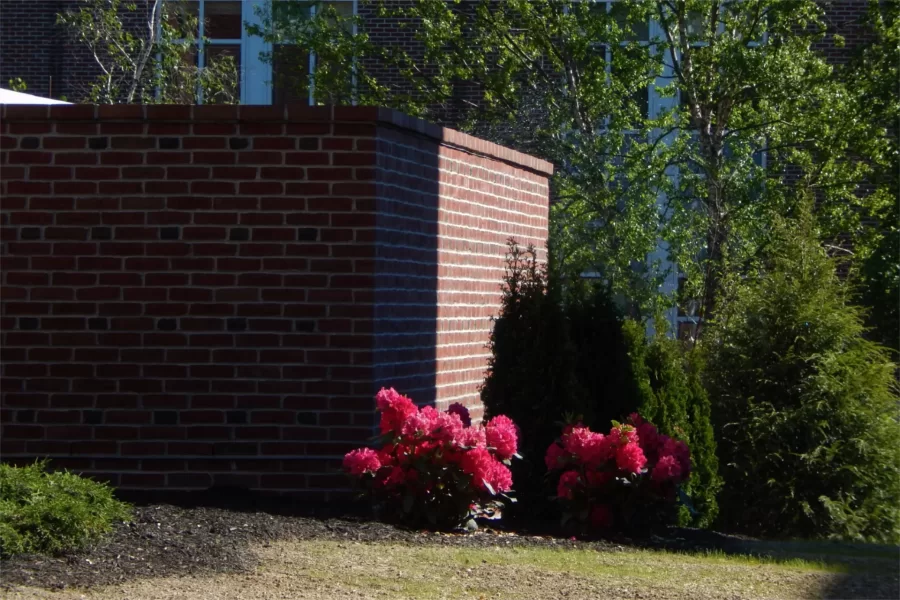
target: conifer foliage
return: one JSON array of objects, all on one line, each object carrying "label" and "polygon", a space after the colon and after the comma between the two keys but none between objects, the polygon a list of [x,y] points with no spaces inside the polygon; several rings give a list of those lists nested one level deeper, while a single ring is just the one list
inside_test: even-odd
[{"label": "conifer foliage", "polygon": [[689,499],[690,506],[681,506],[679,521],[682,525],[709,526],[715,519],[718,512],[716,497],[722,486],[711,419],[710,402],[701,380],[702,364],[699,352],[687,349],[681,342],[662,335],[647,340],[643,326],[630,320],[622,326],[628,343],[632,377],[638,390],[637,411],[648,420],[654,422],[662,433],[685,441],[691,447],[693,470],[692,477],[682,486]]},{"label": "conifer foliage", "polygon": [[712,331],[707,377],[725,486],[720,499],[722,526],[765,536],[832,537],[897,543],[900,534],[900,428],[893,367],[886,349],[864,338],[863,310],[851,304],[852,285],[837,278],[835,259],[828,257],[818,241],[809,209],[795,219],[776,220],[775,234],[763,263],[752,278],[733,285],[726,307]]}]

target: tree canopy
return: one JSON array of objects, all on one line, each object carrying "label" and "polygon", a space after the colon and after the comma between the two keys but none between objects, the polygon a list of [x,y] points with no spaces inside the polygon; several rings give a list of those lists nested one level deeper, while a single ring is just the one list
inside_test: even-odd
[{"label": "tree canopy", "polygon": [[[476,133],[547,158],[557,164],[551,233],[562,270],[573,276],[587,270],[599,273],[615,291],[630,299],[643,318],[670,307],[676,280],[684,278],[682,303],[700,317],[713,314],[724,274],[752,260],[764,248],[773,215],[792,214],[799,198],[817,197],[821,232],[828,241],[850,233],[860,254],[868,252],[871,231],[863,220],[883,208],[885,195],[857,193],[874,167],[890,161],[884,125],[865,118],[864,98],[850,89],[813,45],[828,35],[822,7],[813,0],[748,0],[743,2],[688,0],[589,2],[558,0],[453,1],[417,0],[407,3],[372,2],[383,16],[392,16],[411,29],[416,44],[380,44],[359,17],[344,17],[327,4],[315,12],[282,10],[280,2],[264,10],[263,26],[253,31],[271,42],[301,44],[319,56],[313,76],[314,96],[322,102],[388,105],[416,115],[438,119],[455,101],[456,82],[476,82],[484,100],[471,106],[461,124]],[[402,81],[380,75],[391,70],[404,76]]]}]

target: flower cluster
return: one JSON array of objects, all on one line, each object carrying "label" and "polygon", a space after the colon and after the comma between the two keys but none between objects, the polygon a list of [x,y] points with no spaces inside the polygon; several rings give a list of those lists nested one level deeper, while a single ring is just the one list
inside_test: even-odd
[{"label": "flower cluster", "polygon": [[655,426],[633,413],[626,424],[615,424],[607,435],[597,433],[579,424],[565,427],[561,437],[550,445],[544,458],[549,471],[562,471],[557,488],[557,497],[568,509],[568,516],[576,516],[586,525],[596,528],[608,528],[614,526],[616,517],[628,521],[640,507],[646,507],[651,504],[673,504],[677,486],[688,478],[691,468],[689,447],[684,443],[659,433]]},{"label": "flower cluster", "polygon": [[368,484],[384,509],[399,511],[401,520],[416,522],[423,520],[440,525],[459,525],[473,517],[499,514],[498,497],[512,489],[512,475],[508,467],[510,460],[517,455],[518,430],[512,420],[502,415],[494,417],[483,425],[472,425],[468,410],[460,404],[452,404],[445,413],[428,406],[419,409],[411,399],[391,389],[382,389],[376,396],[376,407],[380,414],[381,449],[363,448],[351,451],[344,458],[343,465],[346,472]]}]

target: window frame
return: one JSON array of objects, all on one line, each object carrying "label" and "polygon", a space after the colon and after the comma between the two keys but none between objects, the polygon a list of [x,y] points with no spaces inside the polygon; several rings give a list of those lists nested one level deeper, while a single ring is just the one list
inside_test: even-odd
[{"label": "window frame", "polygon": [[[234,0],[196,0],[198,4],[198,34],[197,38],[198,54],[198,68],[202,69],[206,68],[206,54],[207,46],[232,46],[237,45],[240,49],[240,64],[238,76],[238,84],[240,88],[240,102],[244,103],[245,86],[244,51],[244,41],[246,37],[246,31],[244,25],[245,7],[249,4],[241,0],[241,38],[218,38],[205,40],[205,14],[207,3],[213,2],[226,2]],[[204,104],[203,91],[201,88],[198,92],[198,104]]]},{"label": "window frame", "polygon": [[[247,66],[243,71],[247,74],[242,84],[252,83],[254,85],[243,85],[241,102],[245,104],[262,105],[272,105],[274,84],[272,62],[261,58],[266,55],[271,56],[273,51],[273,45],[255,36],[247,36],[246,28],[242,31],[244,55],[242,59]],[[244,0],[244,5],[250,7],[244,9],[244,21],[261,27],[262,23],[257,8],[274,1],[293,1],[291,0]],[[351,4],[353,17],[358,16],[358,0],[308,0],[309,4],[310,16],[315,16],[316,1],[324,1]],[[315,104],[314,81],[310,76],[307,103],[311,106]],[[311,76],[315,69],[316,57],[314,52],[309,52],[307,74]],[[357,81],[355,69],[351,84],[355,93]],[[355,20],[352,27],[352,35],[359,33]],[[354,97],[353,105],[357,104]],[[248,93],[244,96],[245,88]]]},{"label": "window frame", "polygon": [[[190,0],[198,2],[198,26],[196,46],[198,68],[206,68],[207,46],[239,46],[240,66],[238,77],[240,90],[240,103],[251,105],[273,105],[273,75],[271,62],[263,59],[264,55],[271,55],[272,45],[255,36],[248,35],[245,24],[263,25],[258,11],[270,2],[279,0],[240,0],[242,25],[240,38],[219,38],[204,40],[206,7],[207,3],[216,2],[226,2],[234,0]],[[326,0],[332,2],[352,4],[352,15],[358,15],[358,0]],[[309,52],[307,72],[310,76],[315,70],[315,53]],[[309,92],[307,102],[310,106],[314,104],[314,84],[310,78]],[[311,17],[315,14],[317,0],[312,0],[309,5]],[[202,90],[197,90],[197,104],[203,104]],[[354,91],[357,83],[355,68],[352,83]],[[357,34],[357,25],[354,21],[352,33]]]}]

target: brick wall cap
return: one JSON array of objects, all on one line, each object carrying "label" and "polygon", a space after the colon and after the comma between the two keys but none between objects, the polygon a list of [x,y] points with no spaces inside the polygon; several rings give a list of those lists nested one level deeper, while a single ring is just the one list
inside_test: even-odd
[{"label": "brick wall cap", "polygon": [[412,132],[462,150],[493,158],[549,177],[553,172],[553,165],[547,161],[464,133],[457,130],[431,123],[390,108],[371,106],[317,106],[295,105],[265,106],[243,105],[146,105],[73,105],[52,106],[2,105],[2,118],[9,122],[54,120],[71,121],[128,121],[137,120],[147,122],[262,122],[306,123],[339,122],[359,123],[368,122]]},{"label": "brick wall cap", "polygon": [[550,162],[462,132],[454,129],[434,124],[419,118],[413,117],[393,109],[380,107],[361,106],[357,107],[335,107],[335,121],[354,120],[373,120],[380,123],[415,132],[454,147],[507,162],[549,177],[553,174],[554,167]]}]

